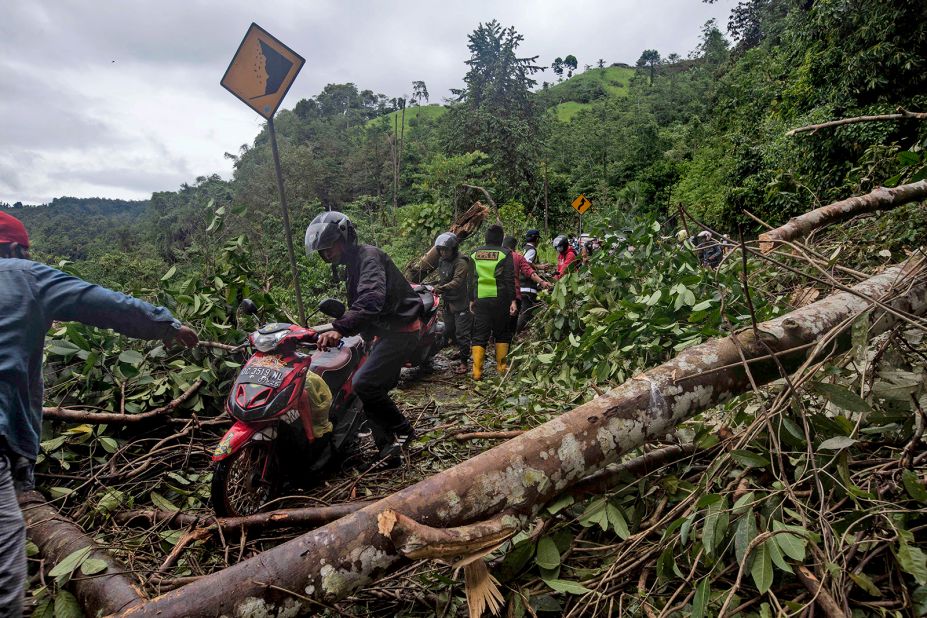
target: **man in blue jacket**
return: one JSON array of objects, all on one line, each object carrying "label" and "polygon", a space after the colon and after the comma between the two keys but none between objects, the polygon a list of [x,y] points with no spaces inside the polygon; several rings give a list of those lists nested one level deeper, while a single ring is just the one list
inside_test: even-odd
[{"label": "man in blue jacket", "polygon": [[199,337],[189,328],[182,325],[165,309],[90,283],[29,259],[29,239],[25,227],[18,219],[0,210],[0,617],[19,616],[22,608],[26,572],[25,527],[14,490],[30,489],[32,485],[32,469],[38,454],[42,420],[43,392],[42,364],[45,335],[53,321],[76,321],[103,328],[111,328],[130,337],[178,342],[187,347],[196,345]]}]

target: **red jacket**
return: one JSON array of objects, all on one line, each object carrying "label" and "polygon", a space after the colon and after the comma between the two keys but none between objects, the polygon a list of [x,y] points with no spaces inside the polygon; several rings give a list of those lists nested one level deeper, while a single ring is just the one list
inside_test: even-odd
[{"label": "red jacket", "polygon": [[529,261],[519,252],[513,250],[512,254],[514,262],[515,272],[515,298],[519,300],[522,298],[522,287],[520,281],[523,280],[531,282],[531,277],[536,273]]},{"label": "red jacket", "polygon": [[555,279],[560,279],[566,272],[570,265],[577,257],[573,248],[568,245],[566,252],[558,252],[557,267],[557,274],[555,275]]}]

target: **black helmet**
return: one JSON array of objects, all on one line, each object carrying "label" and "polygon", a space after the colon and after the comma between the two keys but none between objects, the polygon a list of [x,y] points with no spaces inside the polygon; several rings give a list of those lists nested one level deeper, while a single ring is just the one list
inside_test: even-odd
[{"label": "black helmet", "polygon": [[353,224],[347,216],[337,211],[330,211],[322,213],[315,217],[306,230],[305,239],[305,246],[307,254],[332,247],[338,240],[342,240],[347,244],[353,244],[356,240],[356,234]]},{"label": "black helmet", "polygon": [[524,242],[530,242],[535,243],[539,241],[540,237],[540,232],[536,229],[530,229],[525,232]]},{"label": "black helmet", "polygon": [[558,235],[552,242],[553,247],[559,251],[560,250],[567,247],[569,243],[567,237],[563,235]]},{"label": "black helmet", "polygon": [[458,238],[453,232],[446,232],[439,235],[434,242],[434,246],[437,248],[441,248],[456,249],[458,246]]}]

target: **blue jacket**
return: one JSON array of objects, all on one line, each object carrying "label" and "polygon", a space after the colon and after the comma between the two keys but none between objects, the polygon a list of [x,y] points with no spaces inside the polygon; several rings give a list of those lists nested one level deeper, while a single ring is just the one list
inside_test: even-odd
[{"label": "blue jacket", "polygon": [[169,338],[179,324],[166,309],[87,282],[42,264],[28,260],[0,258],[0,435],[6,442],[6,447],[21,456],[34,461],[39,451],[43,400],[42,362],[45,335],[53,321],[77,321],[94,326],[113,329],[127,336],[148,339]]}]

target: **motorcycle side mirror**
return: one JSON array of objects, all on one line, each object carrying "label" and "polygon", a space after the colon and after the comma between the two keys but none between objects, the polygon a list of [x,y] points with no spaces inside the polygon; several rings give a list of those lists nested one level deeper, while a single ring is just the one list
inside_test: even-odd
[{"label": "motorcycle side mirror", "polygon": [[251,300],[246,298],[242,300],[237,309],[237,313],[247,315],[256,315],[258,311],[256,304]]},{"label": "motorcycle side mirror", "polygon": [[331,298],[327,298],[319,303],[318,308],[322,313],[333,318],[338,319],[342,317],[346,310],[345,305],[339,300]]}]

